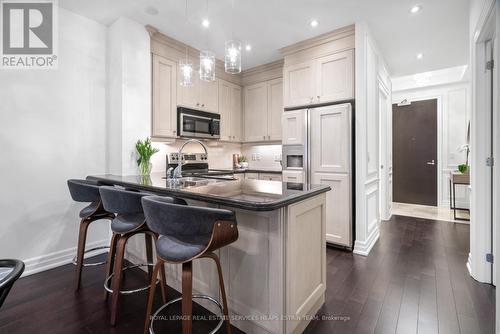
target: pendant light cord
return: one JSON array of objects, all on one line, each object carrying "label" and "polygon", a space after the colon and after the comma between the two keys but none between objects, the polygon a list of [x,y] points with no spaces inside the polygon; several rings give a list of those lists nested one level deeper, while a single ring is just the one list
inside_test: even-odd
[{"label": "pendant light cord", "polygon": [[[188,0],[185,0],[185,20],[186,30],[188,27]],[[188,50],[188,46],[189,45],[185,44],[185,48],[186,64],[189,63]]]}]

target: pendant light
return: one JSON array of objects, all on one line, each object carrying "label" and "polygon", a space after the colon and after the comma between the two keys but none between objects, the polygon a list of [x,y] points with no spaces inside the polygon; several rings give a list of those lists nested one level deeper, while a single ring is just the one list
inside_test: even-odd
[{"label": "pendant light", "polygon": [[[206,50],[200,52],[200,68],[199,70],[200,80],[211,82],[215,81],[215,67],[216,63],[215,59],[215,55],[213,52]],[[206,0],[206,15],[208,18],[208,0]]]},{"label": "pendant light", "polygon": [[[185,51],[185,58],[180,60],[179,62],[180,86],[187,87],[189,87],[193,85],[193,66],[191,62],[189,60],[188,51],[188,47],[186,44]],[[185,0],[185,15],[186,27],[187,29],[188,15],[188,0]]]},{"label": "pendant light", "polygon": [[[225,42],[225,72],[232,74],[237,74],[241,72],[241,42],[233,39]],[[234,0],[232,0],[232,8],[231,31],[231,36],[233,36],[233,29],[234,7]]]}]

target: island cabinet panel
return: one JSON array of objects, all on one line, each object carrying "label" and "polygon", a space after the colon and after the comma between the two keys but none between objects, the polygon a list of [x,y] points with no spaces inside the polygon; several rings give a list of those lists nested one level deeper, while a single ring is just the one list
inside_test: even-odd
[{"label": "island cabinet panel", "polygon": [[302,333],[309,321],[302,320],[306,317],[311,317],[315,315],[324,302],[325,298],[326,284],[326,227],[325,223],[326,211],[325,195],[323,194],[312,199],[297,203],[288,207],[286,223],[286,269],[285,273],[286,291],[286,314],[293,319],[286,322],[285,333]]},{"label": "island cabinet panel", "polygon": [[153,55],[153,102],[152,125],[152,137],[177,137],[176,91],[177,87],[177,63],[166,58],[157,55]]}]

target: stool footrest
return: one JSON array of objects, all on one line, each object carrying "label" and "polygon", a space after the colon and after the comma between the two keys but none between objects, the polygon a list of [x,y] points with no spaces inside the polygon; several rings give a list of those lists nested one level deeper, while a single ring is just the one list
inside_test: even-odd
[{"label": "stool footrest", "polygon": [[[99,261],[101,262],[87,263],[83,263],[82,266],[85,267],[89,267],[102,265],[107,263],[107,261]],[[108,249],[111,247],[107,246],[102,246],[98,247],[95,247],[84,251],[85,255],[86,254],[93,251],[104,249]],[[72,259],[72,263],[75,265],[77,265],[77,256],[76,256]]]},{"label": "stool footrest", "polygon": [[[217,315],[220,317],[220,320],[216,327],[211,331],[207,334],[215,334],[222,326],[224,322],[224,318],[223,307],[217,300],[212,297],[206,295],[194,294],[191,299],[204,299],[209,301],[216,305],[219,309],[221,313]],[[164,309],[171,305],[180,301],[182,301],[182,297],[175,299],[170,301],[158,308],[154,314],[152,315],[149,330],[149,334],[155,334],[153,327],[154,322],[159,313]]]},{"label": "stool footrest", "polygon": [[[150,288],[150,284],[148,285],[140,288],[128,290],[120,290],[120,294],[125,295],[127,295],[139,292],[144,291]],[[146,263],[144,264],[136,264],[127,266],[122,269],[124,271],[130,269],[141,267],[151,266],[151,267],[155,265],[154,263]],[[113,290],[109,287],[109,283],[114,275],[114,273],[113,273],[105,280],[104,285],[104,289],[108,292],[113,294]],[[160,281],[161,280],[157,279],[156,283],[157,285]]]}]

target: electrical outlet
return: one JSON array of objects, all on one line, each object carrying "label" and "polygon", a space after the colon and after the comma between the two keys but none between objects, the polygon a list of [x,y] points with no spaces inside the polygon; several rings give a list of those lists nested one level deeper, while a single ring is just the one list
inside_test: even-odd
[{"label": "electrical outlet", "polygon": [[256,153],[252,153],[252,161],[256,161],[257,160]]},{"label": "electrical outlet", "polygon": [[257,157],[257,161],[260,161],[262,157],[261,153],[257,153],[256,155]]}]

